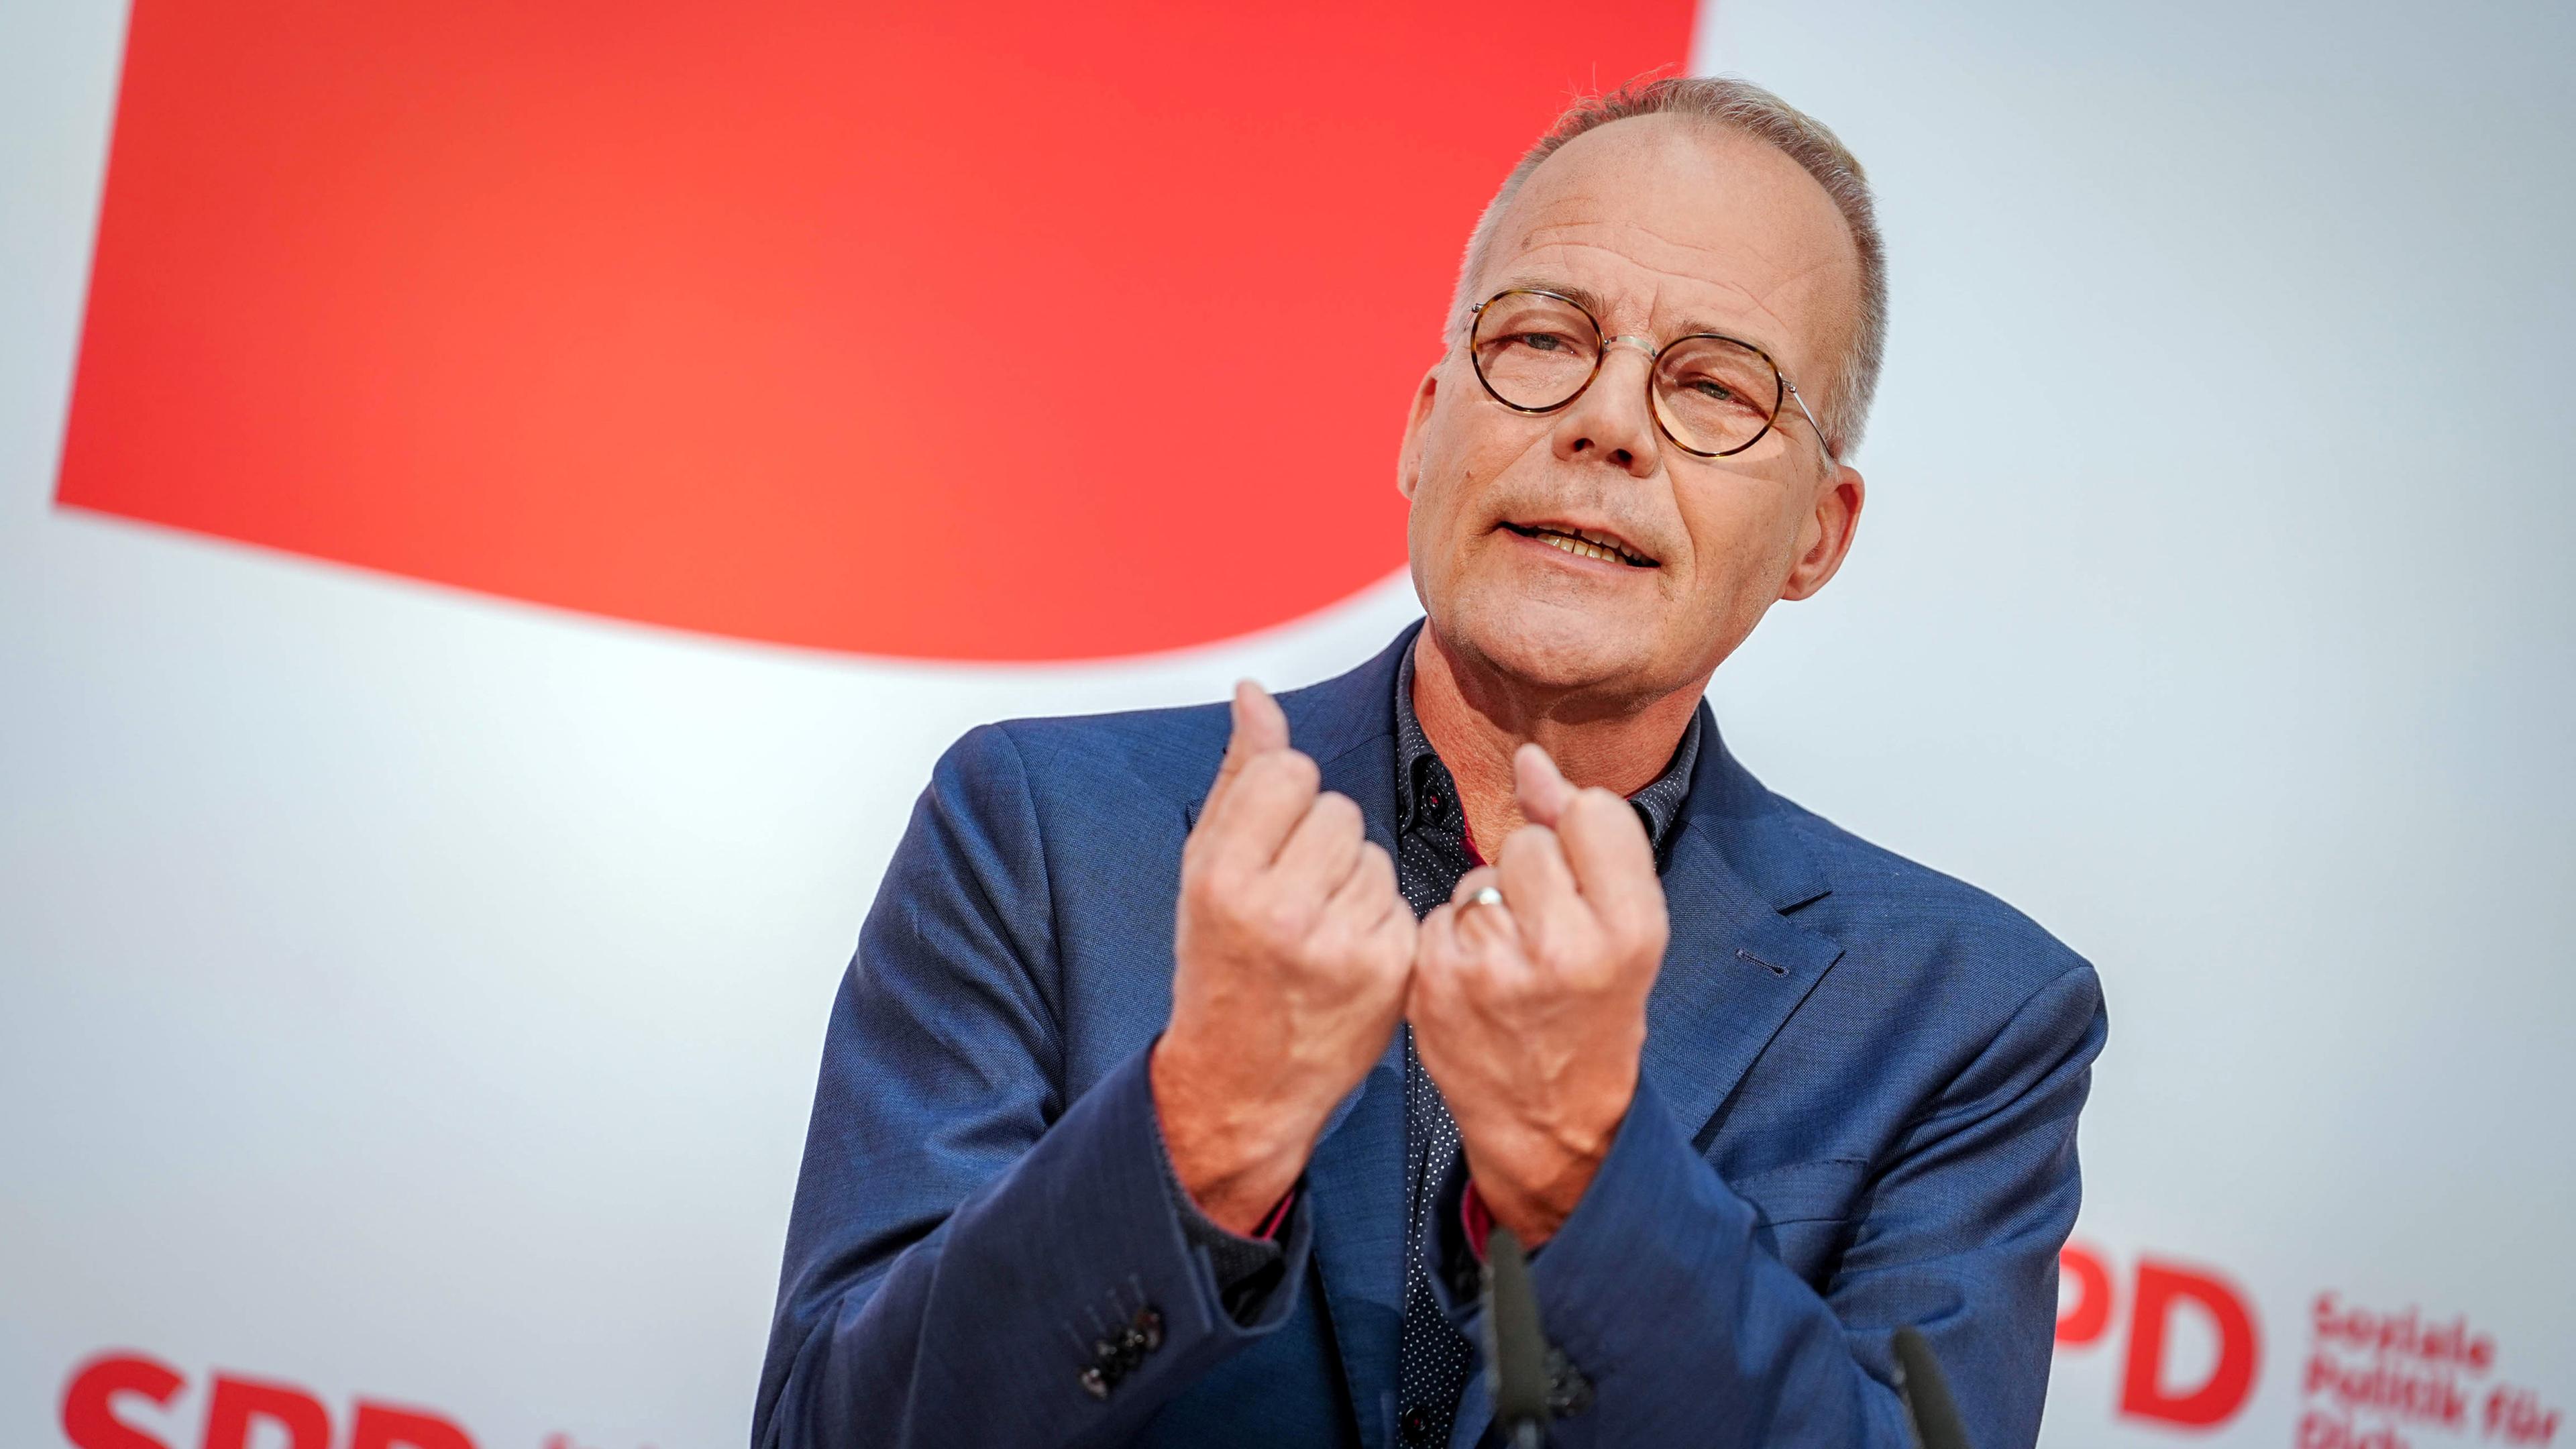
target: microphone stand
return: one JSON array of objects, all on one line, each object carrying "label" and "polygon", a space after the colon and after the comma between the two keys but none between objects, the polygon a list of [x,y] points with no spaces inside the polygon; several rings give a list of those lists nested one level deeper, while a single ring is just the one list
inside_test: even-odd
[{"label": "microphone stand", "polygon": [[1898,1389],[1905,1404],[1919,1449],[1972,1449],[1964,1425],[1937,1360],[1926,1338],[1909,1324],[1895,1330],[1893,1342]]},{"label": "microphone stand", "polygon": [[1488,1235],[1485,1271],[1486,1309],[1484,1339],[1496,1421],[1513,1449],[1541,1449],[1552,1413],[1549,1401],[1550,1380],[1546,1346],[1526,1255],[1515,1233],[1497,1224]]}]

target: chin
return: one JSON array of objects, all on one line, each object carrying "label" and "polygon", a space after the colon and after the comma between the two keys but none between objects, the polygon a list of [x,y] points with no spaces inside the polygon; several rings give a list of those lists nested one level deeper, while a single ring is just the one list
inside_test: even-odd
[{"label": "chin", "polygon": [[1549,692],[1614,687],[1621,691],[1656,689],[1655,630],[1615,612],[1585,610],[1552,600],[1469,596],[1440,620],[1442,640],[1529,688]]}]

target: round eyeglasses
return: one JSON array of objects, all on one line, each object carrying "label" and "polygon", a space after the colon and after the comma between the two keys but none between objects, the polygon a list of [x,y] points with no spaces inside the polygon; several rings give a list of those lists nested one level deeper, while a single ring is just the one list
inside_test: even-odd
[{"label": "round eyeglasses", "polygon": [[1752,344],[1717,334],[1690,334],[1656,348],[1648,339],[1622,335],[1605,337],[1589,310],[1568,296],[1536,288],[1512,288],[1478,303],[1470,314],[1470,358],[1482,386],[1498,403],[1529,415],[1552,412],[1571,404],[1596,377],[1610,346],[1627,345],[1647,355],[1649,407],[1662,434],[1683,451],[1705,459],[1744,453],[1772,429],[1783,402],[1793,399],[1815,433],[1829,469],[1836,461],[1803,397],[1767,353]]}]

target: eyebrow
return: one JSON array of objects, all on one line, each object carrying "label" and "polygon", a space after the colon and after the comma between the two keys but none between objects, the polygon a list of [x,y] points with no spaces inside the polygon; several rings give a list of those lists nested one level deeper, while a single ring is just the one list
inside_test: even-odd
[{"label": "eyebrow", "polygon": [[[1576,302],[1597,320],[1611,308],[1599,294],[1581,285],[1534,277],[1508,279],[1499,290],[1528,289],[1554,293]],[[1777,345],[1763,338],[1690,318],[1685,318],[1674,336],[1713,335],[1754,345],[1767,356],[1775,359],[1782,355]]]}]

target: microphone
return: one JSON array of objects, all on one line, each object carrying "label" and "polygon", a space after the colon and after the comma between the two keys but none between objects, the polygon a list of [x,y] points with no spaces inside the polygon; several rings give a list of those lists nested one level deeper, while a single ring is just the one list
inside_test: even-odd
[{"label": "microphone", "polygon": [[1547,1351],[1526,1255],[1512,1230],[1496,1224],[1487,1237],[1485,1343],[1496,1423],[1514,1449],[1540,1449],[1551,1414]]},{"label": "microphone", "polygon": [[1893,1345],[1897,1369],[1897,1387],[1905,1403],[1919,1449],[1971,1449],[1971,1445],[1944,1376],[1929,1343],[1919,1331],[1910,1325],[1895,1329]]}]

